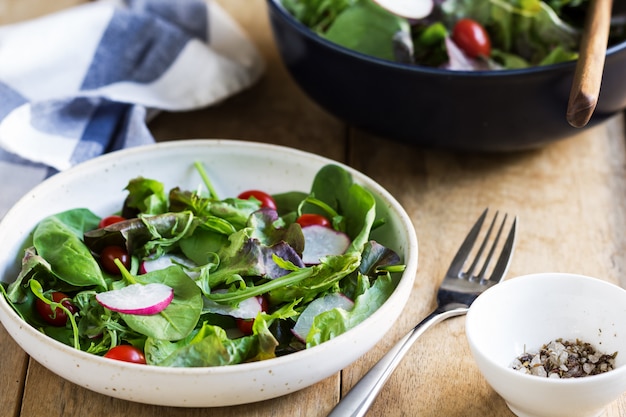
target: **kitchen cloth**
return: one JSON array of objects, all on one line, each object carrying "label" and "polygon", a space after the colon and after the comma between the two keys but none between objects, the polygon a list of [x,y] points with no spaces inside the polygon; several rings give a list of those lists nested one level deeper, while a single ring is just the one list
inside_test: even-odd
[{"label": "kitchen cloth", "polygon": [[148,119],[159,111],[184,111],[212,105],[254,84],[263,73],[264,63],[256,48],[235,21],[214,0],[101,0],[80,5],[36,19],[0,27],[0,219],[17,200],[45,178],[106,152],[153,143],[154,139],[147,126]]}]

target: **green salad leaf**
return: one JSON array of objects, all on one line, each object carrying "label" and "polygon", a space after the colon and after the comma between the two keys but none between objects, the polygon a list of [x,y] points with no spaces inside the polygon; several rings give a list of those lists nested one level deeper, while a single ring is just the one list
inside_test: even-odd
[{"label": "green salad leaf", "polygon": [[82,239],[83,233],[97,227],[100,218],[87,209],[78,209],[63,212],[46,218],[39,223],[34,232],[33,243],[38,255],[45,259],[50,266],[51,272],[60,279],[75,286],[96,286],[100,288],[106,288],[106,282],[99,266],[89,250],[84,244]]}]

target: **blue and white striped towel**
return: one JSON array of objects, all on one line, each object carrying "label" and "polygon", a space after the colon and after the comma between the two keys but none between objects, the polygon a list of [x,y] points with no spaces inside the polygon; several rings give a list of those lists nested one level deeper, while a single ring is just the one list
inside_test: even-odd
[{"label": "blue and white striped towel", "polygon": [[212,0],[99,0],[33,20],[0,27],[0,219],[23,194],[50,175],[109,151],[150,143],[154,140],[146,124],[147,116],[160,110],[185,111],[214,104],[252,85],[262,74],[264,65],[258,51],[231,17]]}]

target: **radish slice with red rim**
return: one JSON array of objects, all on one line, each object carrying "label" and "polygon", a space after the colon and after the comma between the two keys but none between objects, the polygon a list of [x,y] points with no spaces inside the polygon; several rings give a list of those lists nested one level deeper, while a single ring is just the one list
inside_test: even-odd
[{"label": "radish slice with red rim", "polygon": [[320,263],[320,258],[331,255],[342,255],[350,245],[350,238],[344,233],[336,231],[330,228],[318,225],[312,225],[302,228],[305,241],[304,251],[303,249],[302,259],[305,265],[312,265]]},{"label": "radish slice with red rim", "polygon": [[141,262],[140,269],[140,273],[143,274],[159,270],[161,270],[173,265],[178,264],[182,266],[186,274],[192,278],[195,278],[200,274],[191,270],[197,266],[190,260],[180,256],[169,254],[165,254],[155,259],[146,259]]},{"label": "radish slice with red rim", "polygon": [[313,300],[303,311],[298,318],[292,332],[300,341],[305,342],[306,338],[312,327],[315,317],[322,313],[336,308],[340,308],[349,311],[353,308],[354,302],[344,295],[339,293],[332,293],[320,298]]},{"label": "radish slice with red rim", "polygon": [[[211,300],[204,298],[204,309],[212,313],[231,316],[235,318],[248,319],[256,318],[259,312],[263,311],[262,302],[262,297],[257,296],[255,297],[251,297],[240,302],[237,307],[221,304]],[[225,290],[216,290],[215,293],[225,293]]]},{"label": "radish slice with red rim", "polygon": [[164,284],[157,283],[144,284],[134,284],[118,289],[96,294],[96,300],[103,306],[109,310],[127,314],[142,315],[152,315],[157,314],[164,310],[171,302],[174,296],[174,292],[172,288]]},{"label": "radish slice with red rim", "polygon": [[432,12],[433,6],[433,0],[374,0],[377,4],[392,13],[399,16],[410,19],[421,19],[427,16]]}]

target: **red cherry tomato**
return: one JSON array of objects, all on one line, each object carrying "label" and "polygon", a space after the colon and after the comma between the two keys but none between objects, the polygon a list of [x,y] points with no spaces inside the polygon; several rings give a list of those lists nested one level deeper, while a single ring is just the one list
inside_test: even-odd
[{"label": "red cherry tomato", "polygon": [[[42,318],[44,320],[51,325],[60,327],[65,326],[68,319],[68,316],[65,311],[58,307],[53,310],[51,306],[40,299],[37,299],[35,303],[36,309],[39,314]],[[60,303],[73,314],[78,310],[71,301],[71,299],[65,294],[61,292],[54,292],[50,294],[53,302]]]},{"label": "red cherry tomato", "polygon": [[269,208],[275,210],[277,207],[275,202],[273,198],[268,194],[262,191],[256,190],[249,190],[243,192],[239,194],[238,198],[246,200],[252,197],[260,201],[262,208]]},{"label": "red cherry tomato", "polygon": [[127,220],[124,217],[116,215],[110,215],[112,216],[105,217],[101,219],[98,226],[99,228],[103,228],[110,225]]},{"label": "red cherry tomato", "polygon": [[[252,329],[254,322],[254,318],[247,319],[237,318],[236,323],[238,330],[245,335],[250,335],[254,333]],[[268,310],[269,304],[266,298],[262,296],[257,296],[258,301],[261,305],[261,311],[265,312]]]},{"label": "red cherry tomato", "polygon": [[237,318],[236,320],[236,324],[239,331],[245,335],[251,335],[253,332],[252,328],[254,323],[254,319],[245,319]]},{"label": "red cherry tomato", "polygon": [[105,357],[111,359],[134,363],[139,364],[146,364],[145,354],[139,349],[131,345],[119,345],[110,349],[104,356]]},{"label": "red cherry tomato", "polygon": [[108,246],[103,249],[100,255],[100,262],[104,270],[112,274],[120,275],[121,273],[118,267],[113,260],[119,259],[126,269],[130,268],[130,256],[126,250],[118,246]]},{"label": "red cherry tomato", "polygon": [[305,227],[313,225],[318,225],[326,227],[331,227],[330,221],[325,217],[321,215],[317,214],[309,213],[305,213],[298,217],[296,221],[301,227]]},{"label": "red cherry tomato", "polygon": [[466,19],[460,19],[453,28],[452,39],[467,55],[473,58],[481,56],[488,57],[491,52],[491,42],[489,36],[484,27],[474,20],[465,18]]}]

